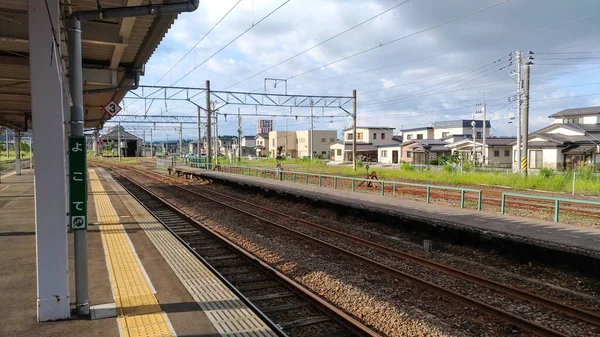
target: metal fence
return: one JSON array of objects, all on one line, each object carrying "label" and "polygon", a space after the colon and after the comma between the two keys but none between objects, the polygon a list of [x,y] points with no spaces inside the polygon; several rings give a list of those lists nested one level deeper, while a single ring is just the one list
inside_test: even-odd
[{"label": "metal fence", "polygon": [[502,194],[501,209],[501,214],[505,214],[506,210],[506,197],[515,197],[520,198],[542,200],[553,201],[554,205],[554,222],[559,222],[560,206],[561,203],[572,203],[588,205],[595,206],[600,206],[600,202],[590,201],[587,200],[569,199],[555,197],[537,196],[528,195],[513,193],[505,192]]},{"label": "metal fence", "polygon": [[[309,186],[311,178],[318,182],[312,184],[322,187],[330,187],[323,184],[325,180],[332,182],[332,188],[337,190],[344,184],[353,192],[357,192],[357,187],[366,183],[370,186],[374,184],[379,184],[380,195],[386,195],[386,187],[392,191],[392,196],[396,198],[397,190],[402,187],[415,187],[424,191],[426,203],[431,203],[432,190],[436,190],[455,191],[460,193],[460,208],[465,208],[465,194],[470,193],[475,194],[477,199],[477,210],[481,211],[482,207],[482,191],[478,189],[433,185],[383,180],[375,180],[343,176],[339,176],[306,172],[291,171],[287,171],[276,169],[270,169],[262,167],[254,167],[230,165],[219,165],[217,170],[225,172],[258,177],[276,179],[282,181],[290,181],[294,183],[303,183]],[[213,168],[215,164],[208,164],[209,169]]]}]

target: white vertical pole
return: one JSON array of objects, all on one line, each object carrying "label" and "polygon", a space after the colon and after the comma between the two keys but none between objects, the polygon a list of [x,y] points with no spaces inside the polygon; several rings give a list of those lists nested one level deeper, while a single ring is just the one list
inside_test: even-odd
[{"label": "white vertical pole", "polygon": [[311,98],[310,105],[310,114],[311,112],[310,119],[310,124],[311,128],[310,133],[310,157],[312,161],[314,159],[313,154],[313,132],[314,128],[313,119],[313,102]]},{"label": "white vertical pole", "polygon": [[29,169],[32,170],[33,168],[33,164],[32,151],[33,153],[32,144],[32,136],[30,136],[29,139]]},{"label": "white vertical pole", "polygon": [[517,70],[517,117],[516,115],[517,121],[517,152],[516,156],[517,166],[517,172],[521,172],[521,159],[522,155],[521,151],[522,147],[521,138],[521,124],[522,120],[521,115],[521,87],[522,89],[521,81],[522,83],[521,76],[521,63],[522,65],[521,56],[521,52],[517,50],[516,54]]},{"label": "white vertical pole", "polygon": [[49,48],[54,38],[50,27],[54,26],[54,32],[60,32],[59,0],[55,0],[44,2],[36,0],[28,0],[29,56],[31,99],[33,142],[36,149],[36,163],[39,169],[34,171],[37,274],[37,320],[42,321],[68,319],[70,315],[69,280],[67,241],[67,201],[65,157],[65,141],[63,89],[63,79],[59,71],[61,53],[59,47]]},{"label": "white vertical pole", "polygon": [[488,164],[486,163],[488,156],[487,156],[486,139],[487,134],[486,129],[486,103],[483,103],[482,109],[483,115],[483,140],[482,138],[483,152],[482,150],[483,155],[482,160],[483,158],[483,166],[485,166]]},{"label": "white vertical pole", "polygon": [[21,140],[20,131],[15,131],[14,135],[15,151],[15,167],[16,175],[21,175],[21,161],[20,142]]},{"label": "white vertical pole", "polygon": [[154,130],[150,129],[150,139],[151,147],[150,145],[151,153],[151,157],[154,157],[153,142],[153,131]]},{"label": "white vertical pole", "polygon": [[122,150],[121,143],[121,132],[120,134],[121,126],[119,122],[118,125],[118,157],[120,162],[121,160],[121,148]]}]

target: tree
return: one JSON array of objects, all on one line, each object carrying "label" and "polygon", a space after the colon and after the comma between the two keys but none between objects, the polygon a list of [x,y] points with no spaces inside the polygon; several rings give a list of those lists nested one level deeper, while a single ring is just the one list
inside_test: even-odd
[{"label": "tree", "polygon": [[4,143],[0,143],[0,151],[6,151],[5,145]]},{"label": "tree", "polygon": [[30,152],[30,147],[28,143],[24,142],[20,142],[20,148],[22,152]]}]

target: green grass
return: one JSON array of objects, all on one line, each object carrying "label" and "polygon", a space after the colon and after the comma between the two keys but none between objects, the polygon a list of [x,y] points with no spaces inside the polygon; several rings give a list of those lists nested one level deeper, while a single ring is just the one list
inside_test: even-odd
[{"label": "green grass", "polygon": [[[553,174],[549,176],[534,174],[524,177],[519,174],[514,174],[486,172],[477,172],[455,173],[444,171],[417,171],[376,167],[378,168],[371,168],[369,172],[377,171],[378,178],[382,180],[391,180],[454,186],[500,186],[515,189],[528,189],[555,192],[572,192],[572,174]],[[288,171],[310,172],[351,177],[366,177],[366,169],[358,167],[354,172],[352,167],[347,165],[341,166],[328,166],[319,160],[314,162],[300,159],[282,161],[283,168]],[[600,178],[581,173],[576,179],[575,188],[575,193],[582,193],[600,195]],[[247,161],[243,159],[240,166],[275,168],[275,159]]]},{"label": "green grass", "polygon": [[[15,152],[13,151],[11,151],[9,156],[7,157],[6,151],[2,151],[0,154],[0,162],[11,161],[15,160]],[[27,152],[21,151],[21,158],[24,159],[29,159],[29,153]]]}]

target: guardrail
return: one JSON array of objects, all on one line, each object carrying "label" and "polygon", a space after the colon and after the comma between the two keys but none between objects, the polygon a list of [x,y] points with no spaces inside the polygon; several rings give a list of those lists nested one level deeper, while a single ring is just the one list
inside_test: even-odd
[{"label": "guardrail", "polygon": [[[385,196],[385,190],[386,186],[391,187],[393,196],[396,197],[396,191],[398,186],[422,187],[426,191],[426,202],[431,203],[431,190],[439,190],[460,191],[460,208],[465,208],[465,193],[473,193],[477,195],[477,210],[482,211],[482,191],[477,189],[432,185],[394,181],[378,180],[373,180],[361,178],[314,173],[294,171],[288,171],[258,167],[254,167],[230,165],[219,165],[219,170],[225,172],[266,178],[268,172],[275,179],[282,181],[286,181],[290,180],[295,183],[300,179],[304,179],[304,184],[309,185],[309,177],[315,177],[318,182],[318,186],[323,187],[323,179],[330,179],[333,184],[333,189],[337,189],[341,181],[349,181],[351,191],[355,192],[357,186],[360,182],[380,185],[380,194]],[[214,164],[203,164],[199,165],[209,169],[215,168]]]},{"label": "guardrail", "polygon": [[561,202],[568,203],[573,203],[591,205],[600,206],[600,202],[590,201],[587,200],[569,199],[555,197],[537,196],[528,195],[506,192],[502,193],[501,206],[501,214],[505,214],[506,210],[506,197],[509,196],[520,198],[531,199],[546,200],[554,202],[554,222],[559,222],[560,204]]}]

